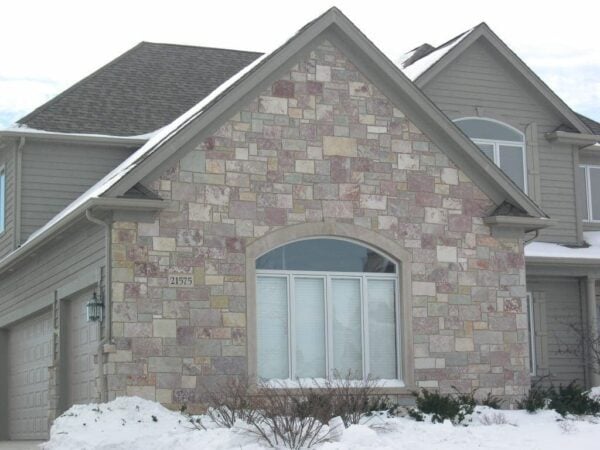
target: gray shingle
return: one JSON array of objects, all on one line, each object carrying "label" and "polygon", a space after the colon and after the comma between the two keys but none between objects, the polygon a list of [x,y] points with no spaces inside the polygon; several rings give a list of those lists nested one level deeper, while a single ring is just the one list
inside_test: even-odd
[{"label": "gray shingle", "polygon": [[260,56],[261,53],[211,48],[142,42],[130,50],[18,121],[31,128],[68,133],[91,133],[115,135],[139,135],[154,131],[169,123],[204,98],[223,82]]},{"label": "gray shingle", "polygon": [[593,133],[593,134],[600,135],[600,123],[581,114],[577,113],[576,112],[577,115]]}]

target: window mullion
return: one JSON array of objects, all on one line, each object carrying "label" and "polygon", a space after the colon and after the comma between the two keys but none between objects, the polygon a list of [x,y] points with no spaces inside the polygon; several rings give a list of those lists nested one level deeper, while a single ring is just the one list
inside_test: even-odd
[{"label": "window mullion", "polygon": [[333,374],[333,311],[332,303],[330,300],[332,297],[332,286],[331,275],[326,275],[326,295],[325,299],[327,307],[326,314],[326,338],[327,342],[326,355],[326,378],[331,378]]},{"label": "window mullion", "polygon": [[586,166],[585,170],[586,186],[586,193],[588,208],[588,216],[587,220],[591,222],[594,221],[593,204],[591,184],[591,170],[590,166]]},{"label": "window mullion", "polygon": [[500,168],[500,157],[499,144],[498,142],[494,142],[494,161],[496,165]]},{"label": "window mullion", "polygon": [[368,377],[370,368],[369,341],[368,302],[367,279],[364,275],[361,278],[361,297],[362,319],[362,342],[363,350],[362,348],[363,360],[363,380]]},{"label": "window mullion", "polygon": [[288,338],[290,359],[289,362],[289,378],[293,380],[295,379],[296,362],[295,327],[295,278],[291,273],[288,277],[288,318],[289,340]]}]

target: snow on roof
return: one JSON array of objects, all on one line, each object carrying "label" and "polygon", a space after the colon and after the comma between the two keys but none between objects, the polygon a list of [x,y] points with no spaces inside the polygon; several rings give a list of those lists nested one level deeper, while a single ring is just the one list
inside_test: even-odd
[{"label": "snow on roof", "polygon": [[445,55],[455,47],[471,33],[475,29],[472,28],[435,49],[421,58],[405,66],[405,64],[410,58],[415,53],[416,49],[409,52],[403,55],[397,60],[397,64],[406,76],[412,81],[416,80],[419,76],[425,72],[436,63]]},{"label": "snow on roof", "polygon": [[132,135],[122,136],[105,134],[85,133],[70,133],[51,131],[27,127],[29,126],[17,123],[13,123],[7,127],[0,130],[0,135],[4,132],[11,133],[20,133],[44,136],[67,136],[87,138],[97,138],[101,139],[106,138],[110,139],[112,138],[124,140],[147,140],[151,138],[161,130],[159,130],[139,135]]},{"label": "snow on roof", "polygon": [[579,259],[600,259],[600,231],[583,232],[585,242],[590,246],[588,247],[579,247],[575,248],[553,243],[537,242],[528,243],[525,247],[525,257],[550,258]]}]

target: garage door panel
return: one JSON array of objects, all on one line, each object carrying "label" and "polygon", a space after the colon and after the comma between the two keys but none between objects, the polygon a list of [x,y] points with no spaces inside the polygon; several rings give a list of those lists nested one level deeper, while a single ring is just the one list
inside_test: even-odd
[{"label": "garage door panel", "polygon": [[94,322],[87,322],[86,311],[86,305],[92,295],[92,291],[81,294],[69,301],[68,364],[69,392],[69,406],[73,404],[88,403],[97,400],[95,390],[96,368],[94,364],[94,355],[96,354],[99,340],[99,325]]},{"label": "garage door panel", "polygon": [[51,312],[43,314],[19,323],[9,330],[9,369],[8,386],[9,420],[9,435],[11,439],[46,439],[48,434],[48,393],[49,375],[48,368],[52,362],[52,327]]}]

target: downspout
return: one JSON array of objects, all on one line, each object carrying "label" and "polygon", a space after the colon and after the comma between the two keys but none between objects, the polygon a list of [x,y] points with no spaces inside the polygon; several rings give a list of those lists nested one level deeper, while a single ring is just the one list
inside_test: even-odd
[{"label": "downspout", "polygon": [[112,259],[111,244],[111,226],[109,221],[105,221],[97,218],[92,215],[91,209],[87,209],[85,214],[87,219],[91,222],[102,226],[105,230],[105,288],[104,292],[105,332],[105,336],[101,340],[98,346],[98,368],[100,379],[100,400],[103,402],[108,400],[108,388],[106,378],[104,374],[104,346],[111,343],[112,332],[111,307],[111,293],[112,289],[111,274]]}]

